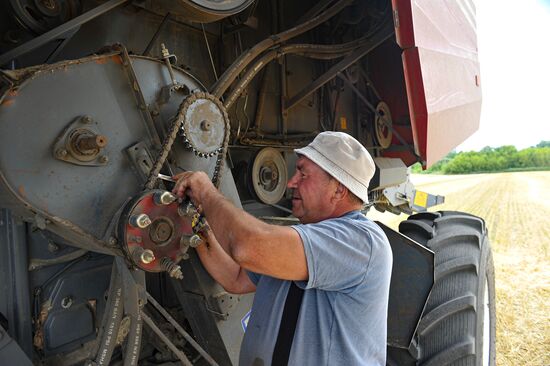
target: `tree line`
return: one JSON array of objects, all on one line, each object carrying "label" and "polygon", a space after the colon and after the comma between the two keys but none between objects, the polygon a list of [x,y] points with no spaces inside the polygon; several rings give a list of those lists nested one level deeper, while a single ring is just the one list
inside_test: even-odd
[{"label": "tree line", "polygon": [[419,173],[459,174],[524,170],[550,170],[550,141],[542,141],[535,146],[524,149],[518,151],[515,147],[510,145],[494,148],[488,146],[477,152],[451,152],[444,158],[433,165],[428,170],[422,171],[421,163],[417,163],[412,166],[412,173]]}]

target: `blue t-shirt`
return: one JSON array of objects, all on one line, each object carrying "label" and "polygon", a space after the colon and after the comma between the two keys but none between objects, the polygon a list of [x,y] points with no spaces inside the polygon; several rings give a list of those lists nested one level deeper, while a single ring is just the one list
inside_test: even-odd
[{"label": "blue t-shirt", "polygon": [[[290,354],[289,365],[331,366],[336,365],[385,365],[388,297],[392,264],[392,254],[388,239],[380,228],[358,211],[352,211],[340,217],[312,224],[292,226],[300,235],[304,246],[309,274],[309,281],[295,281],[297,285],[305,290]],[[290,281],[281,280],[265,275],[248,272],[250,278],[257,286],[251,314],[240,352],[240,366],[270,366]]]}]

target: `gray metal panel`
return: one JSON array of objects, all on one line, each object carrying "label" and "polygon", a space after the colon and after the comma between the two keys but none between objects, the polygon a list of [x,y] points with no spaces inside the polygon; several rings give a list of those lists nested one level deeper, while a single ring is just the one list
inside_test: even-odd
[{"label": "gray metal panel", "polygon": [[[36,73],[14,92],[0,108],[0,168],[10,188],[37,210],[68,220],[98,238],[102,238],[114,215],[127,198],[138,193],[142,188],[124,151],[128,147],[140,141],[150,145],[152,137],[148,133],[126,72],[117,56],[107,56],[76,63],[67,63],[47,68]],[[82,115],[90,115],[100,132],[109,139],[104,153],[109,157],[109,164],[99,167],[79,166],[54,159],[52,148],[55,140],[65,127]],[[147,104],[153,104],[160,94],[160,89],[168,83],[168,73],[160,62],[142,58],[134,60],[136,71]],[[161,105],[159,123],[168,123],[175,114],[184,95],[175,95],[168,103]],[[187,75],[176,70],[177,78],[191,89],[200,88],[199,83]],[[192,155],[186,154],[185,158],[197,159]]]},{"label": "gray metal panel", "polygon": [[[122,65],[113,58],[102,58],[35,73],[33,78],[24,82],[10,104],[0,109],[0,134],[4,143],[0,144],[0,167],[10,186],[32,205],[54,216],[65,218],[97,237],[101,237],[115,212],[128,196],[138,192],[140,187],[121,150],[146,136],[146,130],[131,90],[131,86]],[[100,130],[109,140],[104,152],[109,158],[109,165],[102,167],[77,166],[53,159],[52,146],[56,138],[69,123],[83,115],[91,116]]]},{"label": "gray metal panel", "polygon": [[378,189],[392,186],[396,186],[407,181],[407,167],[401,159],[397,158],[374,157],[373,159],[376,165],[376,171],[369,188],[374,189]]},{"label": "gray metal panel", "polygon": [[393,252],[393,263],[388,310],[388,319],[387,342],[388,346],[407,349],[411,342],[434,282],[434,252],[379,222],[376,222],[384,231],[388,238]]},{"label": "gray metal panel", "polygon": [[0,209],[0,250],[1,254],[0,259],[0,312],[4,315],[8,322],[8,333],[19,345],[28,356],[31,356],[33,351],[32,344],[32,331],[29,282],[29,278],[27,270],[28,258],[26,241],[27,237],[24,223],[17,222],[9,210],[5,209]]}]

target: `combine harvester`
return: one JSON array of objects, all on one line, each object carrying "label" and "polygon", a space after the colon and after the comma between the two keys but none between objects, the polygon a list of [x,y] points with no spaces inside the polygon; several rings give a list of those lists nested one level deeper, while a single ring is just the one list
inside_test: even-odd
[{"label": "combine harvester", "polygon": [[479,122],[481,98],[474,5],[468,0],[307,0],[301,1],[279,0],[5,0],[0,6],[0,243],[0,364],[5,365],[173,365],[175,361],[188,365],[235,365],[253,297],[228,294],[206,274],[192,248],[200,242],[195,207],[178,204],[167,192],[173,184],[158,177],[186,170],[206,170],[224,195],[250,213],[269,222],[288,223],[290,201],[285,184],[296,163],[293,149],[308,144],[320,131],[335,130],[351,133],[372,153],[377,166],[368,209],[413,214],[394,231],[382,225],[390,240],[394,255],[388,322],[388,365],[495,365],[494,273],[486,226],[481,218],[458,212],[425,212],[444,198],[416,190],[409,181],[407,167],[417,162],[429,167],[477,130]]}]

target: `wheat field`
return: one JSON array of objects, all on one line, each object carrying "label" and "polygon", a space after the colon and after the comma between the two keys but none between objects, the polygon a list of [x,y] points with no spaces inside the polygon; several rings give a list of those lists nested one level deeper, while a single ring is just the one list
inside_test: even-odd
[{"label": "wheat field", "polygon": [[[455,210],[467,212],[484,218],[488,227],[495,267],[496,286],[497,330],[497,366],[550,366],[550,171],[544,172],[523,172],[450,176],[434,175],[413,175],[411,179],[418,189],[431,193],[445,195],[445,203],[430,210]],[[371,210],[368,215],[371,219],[381,221],[396,229],[400,221],[406,219],[406,215],[397,216],[390,213],[381,213]]]}]

